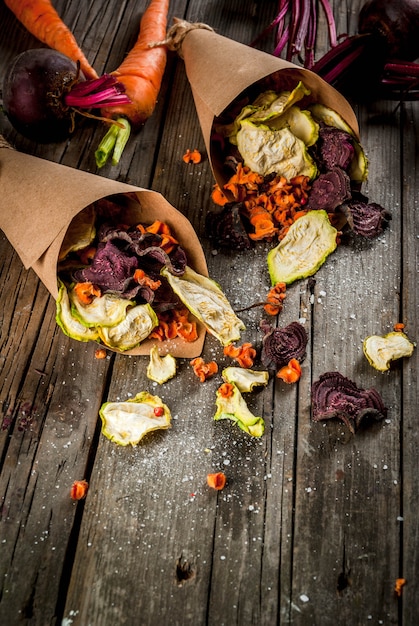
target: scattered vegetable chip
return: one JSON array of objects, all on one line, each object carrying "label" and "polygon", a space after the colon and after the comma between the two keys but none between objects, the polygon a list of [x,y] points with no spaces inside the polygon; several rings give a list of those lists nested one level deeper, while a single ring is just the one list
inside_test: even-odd
[{"label": "scattered vegetable chip", "polygon": [[157,345],[153,345],[150,351],[150,360],[147,369],[147,377],[159,384],[162,384],[176,375],[176,368],[177,370],[176,360],[172,355],[168,354],[162,357],[160,357]]},{"label": "scattered vegetable chip", "polygon": [[71,487],[70,494],[71,499],[76,500],[81,500],[86,498],[89,485],[86,480],[77,480],[73,482]]},{"label": "scattered vegetable chip", "polygon": [[379,393],[373,388],[366,390],[358,387],[355,383],[338,372],[326,372],[312,385],[312,421],[321,421],[335,418],[341,420],[348,428],[354,434],[364,420],[380,421],[386,417],[387,410]]},{"label": "scattered vegetable chip", "polygon": [[363,351],[370,364],[376,369],[383,372],[389,369],[392,361],[405,357],[410,357],[413,353],[415,346],[403,332],[395,331],[382,336],[373,335],[366,338],[363,343]]},{"label": "scattered vegetable chip", "polygon": [[171,414],[169,409],[158,396],[154,396],[144,390],[135,396],[135,397],[122,402],[107,402],[102,405],[99,412],[102,422],[102,434],[112,441],[122,446],[133,445],[137,445],[142,438],[148,433],[155,430],[171,428]]},{"label": "scattered vegetable chip", "polygon": [[297,280],[313,275],[319,269],[326,259],[337,248],[337,231],[330,223],[327,213],[322,210],[309,211],[309,212],[298,219],[291,225],[288,232],[279,244],[268,253],[267,262],[272,285],[282,282],[288,285]]},{"label": "scattered vegetable chip", "polygon": [[261,322],[261,328],[264,333],[262,348],[261,359],[264,366],[270,370],[278,370],[283,367],[288,365],[291,360],[295,359],[301,362],[305,356],[308,339],[307,331],[301,323],[296,321],[292,322],[284,327],[274,327],[265,321]]},{"label": "scattered vegetable chip", "polygon": [[233,383],[225,383],[217,390],[216,397],[216,403],[217,409],[214,418],[215,421],[228,419],[236,423],[240,429],[254,437],[262,437],[265,427],[263,418],[253,415],[249,409],[238,387]]},{"label": "scattered vegetable chip", "polygon": [[209,473],[207,476],[207,482],[208,486],[216,490],[221,490],[225,487],[226,481],[226,475],[222,472],[217,472],[215,473]]},{"label": "scattered vegetable chip", "polygon": [[233,383],[236,385],[240,392],[252,392],[256,386],[267,386],[269,379],[269,373],[266,371],[257,371],[240,367],[228,366],[222,372],[222,376],[225,381],[229,383]]}]

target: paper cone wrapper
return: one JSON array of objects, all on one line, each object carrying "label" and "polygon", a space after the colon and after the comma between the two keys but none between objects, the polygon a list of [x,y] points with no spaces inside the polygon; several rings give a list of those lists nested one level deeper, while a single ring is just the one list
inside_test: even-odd
[{"label": "paper cone wrapper", "polygon": [[316,74],[289,62],[217,34],[209,30],[197,28],[188,32],[182,43],[182,55],[184,59],[186,73],[190,83],[207,151],[216,182],[221,186],[226,182],[226,175],[222,171],[222,167],[211,143],[211,132],[215,118],[221,115],[243,92],[260,83],[260,92],[269,89],[277,91],[293,89],[300,80],[312,93],[301,102],[306,106],[311,103],[321,103],[339,113],[359,139],[359,127],[354,111],[346,99],[337,91]]},{"label": "paper cone wrapper", "polygon": [[[167,223],[186,253],[189,265],[198,273],[208,276],[206,260],[198,238],[189,220],[176,209],[159,193],[119,182],[18,152],[8,147],[0,147],[0,227],[18,254],[25,268],[32,268],[56,300],[58,294],[57,275],[57,264],[61,246],[72,219],[93,202],[121,193],[127,206],[124,221],[131,225],[139,223],[149,224],[157,220]],[[174,356],[190,358],[197,356],[201,353],[205,337],[205,329],[198,323],[198,340],[189,343],[179,339],[168,341],[146,340],[137,348],[123,354],[148,354],[152,345],[158,345],[160,354],[170,353]]]}]

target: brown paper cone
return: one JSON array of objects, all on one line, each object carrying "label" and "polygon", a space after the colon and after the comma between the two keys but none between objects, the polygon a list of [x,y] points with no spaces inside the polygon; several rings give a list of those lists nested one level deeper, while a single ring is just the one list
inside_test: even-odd
[{"label": "brown paper cone", "polygon": [[353,109],[342,95],[317,75],[296,65],[217,34],[213,31],[197,28],[188,32],[183,40],[181,50],[188,79],[190,83],[208,155],[216,182],[222,186],[226,181],[211,145],[211,130],[215,119],[244,91],[262,79],[274,80],[277,89],[288,89],[294,87],[300,79],[311,91],[310,101],[324,104],[339,113],[359,138],[358,123]]},{"label": "brown paper cone", "polygon": [[[18,152],[0,144],[0,227],[20,257],[26,269],[32,268],[56,300],[58,294],[57,279],[57,263],[61,246],[72,219],[92,202],[117,194],[124,194],[127,205],[127,223],[150,223],[157,219],[168,224],[187,254],[188,264],[200,274],[208,275],[206,260],[198,238],[189,220],[164,199],[159,193],[119,182]],[[205,337],[205,329],[199,324],[197,341],[189,343],[179,340],[160,342],[152,340],[144,341],[139,347],[123,354],[148,354],[152,345],[158,345],[160,354],[170,353],[174,356],[190,358],[197,356],[201,353]],[[137,196],[138,202],[131,195]]]}]

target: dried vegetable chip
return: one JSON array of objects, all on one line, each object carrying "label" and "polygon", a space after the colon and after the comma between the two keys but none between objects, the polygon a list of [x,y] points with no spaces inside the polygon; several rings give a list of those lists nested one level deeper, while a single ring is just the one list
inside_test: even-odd
[{"label": "dried vegetable chip", "polygon": [[204,324],[208,331],[216,337],[224,346],[240,339],[240,331],[244,329],[244,325],[234,312],[226,297],[217,283],[213,280],[197,273],[188,266],[182,276],[174,276],[164,267],[160,273],[167,279],[173,290],[192,314]]},{"label": "dried vegetable chip", "polygon": [[102,422],[102,434],[112,441],[122,446],[133,445],[137,445],[146,434],[154,430],[171,428],[171,414],[169,409],[158,396],[154,396],[144,390],[134,397],[122,402],[107,402],[102,405],[99,412]]},{"label": "dried vegetable chip", "polygon": [[288,285],[298,280],[312,275],[319,269],[326,259],[337,248],[337,231],[330,223],[328,216],[325,211],[310,211],[292,224],[288,232],[282,241],[268,253],[267,262],[272,285],[282,282]]},{"label": "dried vegetable chip", "polygon": [[69,296],[66,286],[63,283],[59,282],[59,290],[56,302],[56,321],[59,326],[66,335],[81,342],[98,341],[99,339],[99,334],[96,328],[91,328],[87,327],[76,318],[72,314]]},{"label": "dried vegetable chip", "polygon": [[147,376],[149,379],[161,384],[174,377],[176,374],[177,367],[176,360],[172,355],[168,354],[160,358],[158,347],[155,344],[150,351],[150,360],[147,369]]},{"label": "dried vegetable chip", "polygon": [[129,309],[124,319],[119,323],[113,326],[98,327],[99,336],[105,345],[110,348],[122,351],[130,350],[138,345],[149,336],[151,332],[158,324],[158,319],[156,314],[149,304],[142,304]]},{"label": "dried vegetable chip", "polygon": [[305,357],[308,340],[307,332],[304,327],[300,322],[294,321],[284,327],[274,327],[265,321],[261,321],[261,328],[264,333],[262,348],[261,359],[264,366],[270,370],[278,370],[283,367],[288,365],[291,360],[295,359],[301,362]]},{"label": "dried vegetable chip", "polygon": [[362,423],[367,420],[379,421],[385,418],[388,413],[380,395],[374,388],[366,389],[359,388],[355,383],[338,372],[325,372],[312,386],[312,421],[319,421],[331,419],[339,419],[346,425],[351,432],[355,433]]},{"label": "dried vegetable chip", "polygon": [[370,364],[376,369],[383,372],[389,370],[392,361],[405,357],[410,357],[413,353],[415,346],[403,332],[395,331],[382,336],[373,335],[366,338],[363,342],[363,351]]},{"label": "dried vegetable chip", "polygon": [[240,392],[252,392],[256,386],[267,386],[269,379],[269,372],[265,371],[257,371],[240,367],[229,366],[222,370],[222,376],[226,383],[234,383]]},{"label": "dried vegetable chip", "polygon": [[127,312],[127,308],[135,305],[135,302],[122,298],[116,294],[112,293],[107,293],[101,296],[93,298],[90,303],[86,304],[81,302],[74,287],[69,292],[69,296],[72,314],[79,322],[87,327],[101,327],[114,326],[120,323],[125,319]]},{"label": "dried vegetable chip", "polygon": [[216,405],[217,409],[213,419],[216,421],[227,419],[233,421],[243,431],[254,437],[262,437],[265,427],[263,418],[253,415],[249,409],[238,387],[233,383],[223,383],[216,393]]}]

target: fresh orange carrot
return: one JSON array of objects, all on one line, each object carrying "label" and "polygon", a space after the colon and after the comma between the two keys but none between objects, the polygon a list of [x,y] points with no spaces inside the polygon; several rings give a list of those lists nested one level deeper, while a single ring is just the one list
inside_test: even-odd
[{"label": "fresh orange carrot", "polygon": [[139,35],[135,44],[121,64],[112,74],[125,86],[127,96],[131,99],[131,104],[125,104],[118,107],[102,108],[102,116],[114,118],[118,116],[127,118],[134,129],[139,128],[152,114],[156,105],[166,65],[167,55],[167,50],[164,45],[156,46],[151,45],[166,39],[167,17],[169,6],[169,0],[151,0],[141,19]]},{"label": "fresh orange carrot", "polygon": [[28,31],[40,41],[55,50],[64,54],[72,60],[80,63],[80,67],[86,79],[93,79],[97,78],[97,73],[91,66],[77,43],[76,39],[52,5],[50,0],[5,0],[6,6],[12,11],[15,16]]}]

